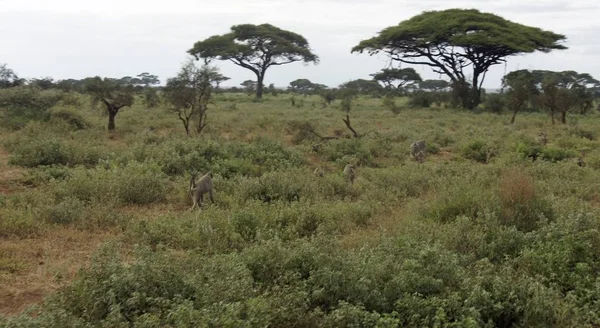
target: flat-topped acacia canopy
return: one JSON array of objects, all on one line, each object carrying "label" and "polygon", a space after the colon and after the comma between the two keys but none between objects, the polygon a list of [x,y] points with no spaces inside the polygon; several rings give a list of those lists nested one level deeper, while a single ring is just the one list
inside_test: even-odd
[{"label": "flat-topped acacia canopy", "polygon": [[196,43],[188,52],[197,58],[228,60],[239,66],[250,70],[256,74],[257,78],[256,98],[262,98],[264,75],[269,67],[287,64],[298,61],[318,63],[318,57],[310,51],[308,42],[304,37],[296,33],[284,30],[269,24],[254,25],[249,24],[231,26],[231,32],[223,35],[217,35]]},{"label": "flat-topped acacia canopy", "polygon": [[[505,62],[507,56],[537,51],[548,52],[554,50],[567,49],[561,42],[567,38],[563,35],[512,22],[494,14],[481,12],[474,9],[450,9],[441,11],[428,11],[404,21],[397,25],[383,29],[377,36],[363,41],[353,48],[352,52],[367,52],[372,55],[381,52],[386,53],[394,60],[410,64],[429,65],[435,72],[448,76],[457,87],[464,86],[461,96],[464,108],[474,108],[479,104],[481,87],[488,69],[493,65]],[[472,65],[472,80],[468,82],[463,70]]]}]

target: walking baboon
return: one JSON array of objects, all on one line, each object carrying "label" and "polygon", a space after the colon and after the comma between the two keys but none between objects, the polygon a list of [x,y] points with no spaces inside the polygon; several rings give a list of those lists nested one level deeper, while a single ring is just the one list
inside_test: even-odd
[{"label": "walking baboon", "polygon": [[425,158],[426,152],[426,144],[424,140],[418,140],[420,141],[413,142],[410,146],[410,156],[419,162],[423,162]]},{"label": "walking baboon", "polygon": [[538,143],[542,145],[542,146],[546,146],[546,145],[548,141],[547,135],[543,132],[540,132],[538,135]]},{"label": "walking baboon", "polygon": [[209,193],[209,197],[212,203],[214,203],[213,186],[213,182],[212,180],[213,176],[212,172],[208,172],[200,178],[201,179],[196,180],[196,175],[192,175],[190,181],[190,186],[189,192],[192,199],[193,204],[189,211],[192,211],[197,205],[200,211],[201,210],[203,201],[203,196],[205,193]]},{"label": "walking baboon", "polygon": [[343,174],[346,179],[350,184],[351,185],[352,185],[357,176],[357,170],[356,164],[347,164],[344,169],[343,172]]},{"label": "walking baboon", "polygon": [[313,174],[319,177],[323,177],[324,176],[324,172],[323,168],[319,167],[318,167],[314,170]]}]

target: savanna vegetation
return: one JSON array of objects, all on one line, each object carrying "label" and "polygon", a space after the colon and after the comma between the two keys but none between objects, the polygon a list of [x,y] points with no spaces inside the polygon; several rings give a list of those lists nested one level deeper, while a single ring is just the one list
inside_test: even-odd
[{"label": "savanna vegetation", "polygon": [[[232,32],[196,43],[190,52],[204,63],[188,62],[161,87],[157,77],[145,72],[134,78],[90,78],[82,80],[20,79],[7,65],[0,66],[0,327],[597,327],[600,323],[600,156],[600,112],[594,110],[600,86],[589,74],[573,72],[519,71],[506,74],[501,93],[484,93],[479,81],[467,81],[457,66],[450,80],[423,80],[414,70],[389,68],[333,88],[299,77],[286,90],[263,86],[266,68],[294,61],[318,61],[302,36],[267,25],[237,25]],[[354,51],[387,51],[403,60],[421,53],[424,42],[393,50],[388,47],[408,44],[402,38],[420,39],[431,21],[443,22],[457,34],[433,46],[438,52],[427,59],[440,62],[440,71],[453,59],[469,59],[473,51],[491,58],[473,69],[486,69],[512,54],[561,48],[563,36],[512,23],[490,14],[453,10],[424,13],[361,43]],[[216,202],[190,212],[189,178],[212,171]],[[211,58],[230,60],[257,73],[257,81],[242,81],[243,88],[221,88],[226,79]],[[531,43],[515,45],[504,35],[476,37],[480,28],[486,33],[497,28]],[[350,184],[341,172],[347,164],[356,164],[357,178]],[[411,157],[411,145],[423,139],[425,147],[419,159]],[[445,46],[457,43],[466,53],[445,53]],[[475,23],[467,24],[456,17],[463,15]]]}]

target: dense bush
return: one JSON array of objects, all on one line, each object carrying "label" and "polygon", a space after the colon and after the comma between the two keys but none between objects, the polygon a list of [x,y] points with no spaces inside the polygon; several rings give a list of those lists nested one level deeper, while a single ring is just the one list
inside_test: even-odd
[{"label": "dense bush", "polygon": [[503,94],[492,93],[490,94],[486,94],[485,96],[484,105],[485,109],[493,113],[501,113],[505,106],[505,98]]},{"label": "dense bush", "polygon": [[414,108],[429,108],[435,101],[434,95],[432,93],[423,91],[416,91],[418,92],[413,92],[409,98],[408,105],[409,107]]},{"label": "dense bush", "polygon": [[130,163],[123,167],[116,167],[107,169],[99,167],[87,170],[82,168],[74,169],[68,179],[54,182],[58,199],[75,198],[85,202],[94,203],[99,202],[103,203],[146,204],[163,201],[169,188],[166,178],[158,166],[150,163]]},{"label": "dense bush", "polygon": [[79,164],[89,166],[97,165],[102,157],[107,156],[104,150],[96,145],[76,142],[66,142],[58,138],[50,136],[45,138],[39,137],[33,138],[22,136],[13,144],[7,145],[12,151],[9,161],[10,164],[26,167],[33,167],[55,165],[66,165],[73,166]]},{"label": "dense bush", "polygon": [[486,141],[482,139],[476,139],[469,142],[462,147],[461,151],[463,156],[468,159],[483,163],[487,163],[491,157],[495,156],[496,152],[495,148]]},{"label": "dense bush", "polygon": [[90,128],[91,124],[85,120],[81,114],[71,109],[59,108],[61,109],[53,109],[50,113],[50,119],[55,120],[62,121],[68,124],[69,127],[74,130],[84,130]]},{"label": "dense bush", "polygon": [[42,90],[32,87],[23,86],[5,89],[0,89],[0,125],[5,128],[16,129],[24,127],[29,121],[36,120],[47,120],[49,117],[49,110],[60,101],[62,97],[62,93],[55,90]]}]

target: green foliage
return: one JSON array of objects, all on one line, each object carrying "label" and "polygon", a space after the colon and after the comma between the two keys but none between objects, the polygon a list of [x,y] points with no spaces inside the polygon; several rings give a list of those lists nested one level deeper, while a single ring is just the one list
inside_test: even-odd
[{"label": "green foliage", "polygon": [[44,139],[40,137],[28,137],[22,136],[15,144],[6,144],[12,151],[9,161],[10,164],[26,167],[33,167],[53,165],[67,165],[71,166],[80,164],[83,165],[92,166],[98,163],[104,154],[103,150],[95,146],[78,143],[68,143],[54,137],[48,137]]},{"label": "green foliage", "polygon": [[398,114],[401,110],[401,109],[396,103],[394,100],[394,98],[390,96],[387,96],[383,98],[382,103],[383,106],[391,111],[393,112],[391,113]]},{"label": "green foliage", "polygon": [[[60,118],[47,122],[32,122],[19,131],[2,134],[3,150],[33,166],[20,178],[20,168],[1,166],[0,197],[0,238],[37,247],[56,234],[81,229],[97,232],[109,230],[124,246],[104,245],[74,279],[33,309],[17,316],[0,318],[1,327],[124,327],[253,326],[286,327],[445,327],[586,327],[600,324],[597,275],[600,265],[597,199],[599,143],[591,137],[599,125],[590,117],[578,117],[577,125],[550,129],[544,113],[529,112],[519,124],[506,126],[507,114],[417,109],[393,114],[381,108],[381,100],[362,96],[354,97],[352,111],[360,131],[373,131],[360,138],[345,138],[339,112],[306,107],[289,111],[289,98],[268,97],[256,103],[240,92],[215,94],[218,102],[237,104],[237,108],[215,112],[203,139],[177,135],[178,119],[160,110],[150,115],[140,103],[123,114],[123,131],[109,139],[99,129],[76,130]],[[210,170],[214,172],[215,204],[208,203],[201,211],[189,212],[188,174]],[[9,279],[37,270],[15,255],[22,251],[7,247],[0,249],[0,275]],[[408,150],[413,140],[426,140],[428,159],[421,164],[408,159]],[[321,134],[339,136],[313,151],[309,141],[313,127]],[[37,166],[36,152],[57,143],[56,155],[40,156],[50,162],[70,163]],[[351,186],[341,173],[346,163],[359,163],[357,178]],[[476,163],[488,149],[497,156],[485,166]],[[585,154],[585,167],[565,159],[580,152]],[[533,139],[543,129],[549,136],[547,147]],[[88,111],[77,111],[85,121],[97,122]],[[311,174],[316,167],[323,169],[323,177]],[[318,96],[307,96],[304,103],[314,102]],[[394,98],[401,107],[407,99]]]},{"label": "green foliage", "polygon": [[547,161],[556,162],[575,157],[575,152],[568,150],[551,146],[540,149],[540,158]]},{"label": "green foliage", "polygon": [[79,113],[71,109],[59,108],[61,109],[53,109],[50,113],[50,120],[56,120],[63,121],[68,124],[69,127],[73,130],[84,130],[90,128],[91,124]]},{"label": "green foliage", "polygon": [[461,151],[463,157],[479,162],[484,163],[488,163],[491,157],[496,156],[496,149],[486,141],[482,139],[475,139],[462,146]]},{"label": "green foliage", "polygon": [[[375,37],[363,41],[353,48],[351,52],[361,52],[366,51],[372,54],[380,52],[390,52],[392,59],[411,64],[418,64],[424,62],[433,67],[435,71],[446,75],[452,80],[466,85],[459,93],[465,107],[471,109],[479,104],[479,92],[481,80],[486,77],[483,75],[491,66],[502,63],[502,58],[522,53],[530,53],[537,50],[547,52],[556,49],[567,49],[560,43],[566,36],[512,22],[490,13],[483,13],[474,9],[448,9],[440,11],[427,11],[402,22],[396,26],[387,27]],[[471,86],[467,85],[462,67],[473,67]],[[465,61],[471,65],[456,67],[456,63]]]},{"label": "green foliage", "polygon": [[420,91],[418,91],[411,94],[409,99],[408,106],[412,108],[427,108],[431,107],[431,106],[434,101],[432,95],[432,93],[428,92]]},{"label": "green foliage", "polygon": [[493,113],[500,113],[505,107],[505,99],[504,95],[500,94],[488,94],[485,96],[485,100],[484,105],[485,109]]},{"label": "green foliage", "polygon": [[54,90],[43,91],[32,87],[23,86],[6,89],[0,88],[0,126],[11,129],[18,129],[22,128],[30,121],[43,121],[49,119],[49,110],[61,100],[62,94]]},{"label": "green foliage", "polygon": [[422,80],[419,74],[412,68],[406,68],[402,69],[394,68],[386,68],[377,73],[371,74],[374,80],[383,84],[385,88],[392,89],[399,89],[409,84],[418,83]]},{"label": "green foliage", "polygon": [[228,60],[241,67],[248,69],[257,75],[257,82],[256,97],[261,99],[262,95],[264,74],[269,66],[287,64],[293,62],[302,61],[306,63],[318,63],[318,57],[310,50],[308,42],[304,37],[296,33],[284,30],[269,24],[254,25],[249,24],[231,26],[231,32],[223,35],[213,36],[205,40],[196,42],[188,53],[198,58],[209,59]]},{"label": "green foliage", "polygon": [[96,203],[149,204],[165,200],[168,189],[166,178],[160,170],[160,166],[149,163],[129,163],[125,166],[106,169],[99,167],[92,170],[78,169],[73,170],[69,179],[55,181],[57,199],[72,197],[89,203]]}]

